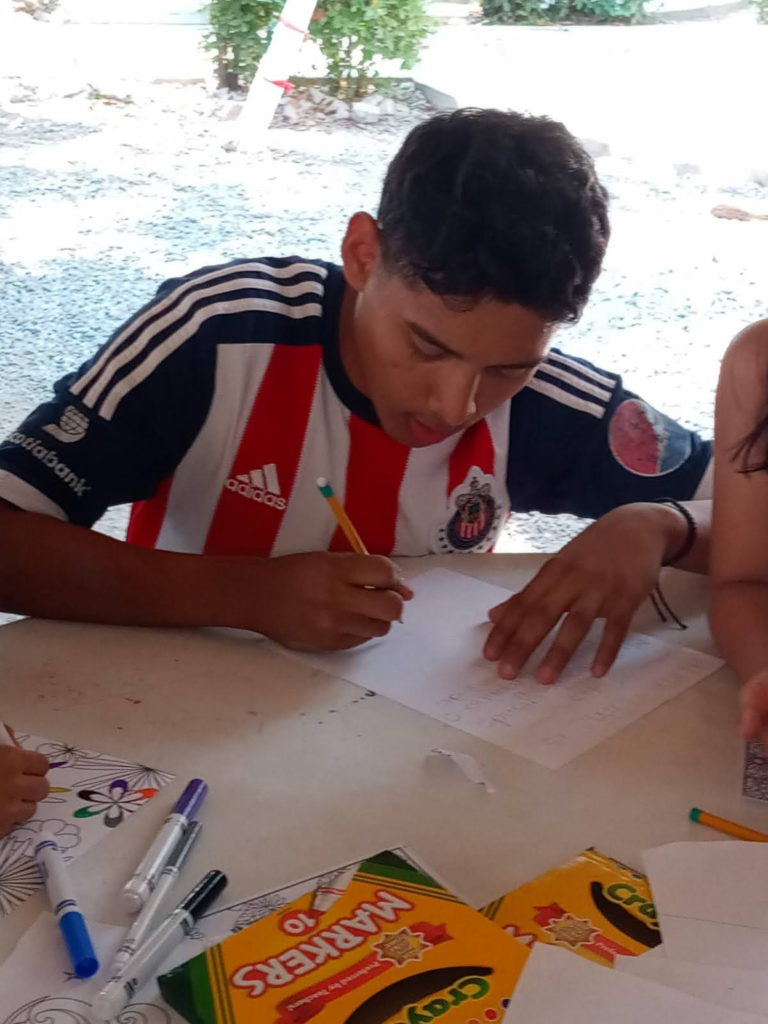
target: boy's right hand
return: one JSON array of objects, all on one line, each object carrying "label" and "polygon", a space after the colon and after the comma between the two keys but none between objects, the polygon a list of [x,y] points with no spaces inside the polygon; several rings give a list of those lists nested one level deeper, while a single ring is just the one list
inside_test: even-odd
[{"label": "boy's right hand", "polygon": [[37,803],[45,798],[49,792],[49,785],[45,777],[49,768],[48,760],[41,754],[23,750],[19,747],[0,746],[0,837],[6,835],[16,823],[26,821],[34,815]]},{"label": "boy's right hand", "polygon": [[317,552],[268,559],[263,578],[267,585],[257,625],[249,625],[287,648],[318,650],[338,650],[352,648],[374,637],[382,637],[389,632],[392,623],[401,619],[404,603],[413,597],[413,592],[403,581],[396,566],[387,557]]}]

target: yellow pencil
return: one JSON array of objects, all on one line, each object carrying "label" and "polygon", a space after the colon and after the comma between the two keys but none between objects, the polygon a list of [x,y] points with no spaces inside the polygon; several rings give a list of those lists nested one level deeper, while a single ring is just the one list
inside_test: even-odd
[{"label": "yellow pencil", "polygon": [[768,834],[757,831],[700,810],[693,807],[690,812],[690,820],[702,824],[738,839],[756,842],[768,842]]},{"label": "yellow pencil", "polygon": [[345,535],[353,551],[358,554],[369,555],[368,551],[356,529],[343,507],[334,493],[331,485],[325,478],[321,477],[316,481],[321,494],[326,500],[338,523]]}]

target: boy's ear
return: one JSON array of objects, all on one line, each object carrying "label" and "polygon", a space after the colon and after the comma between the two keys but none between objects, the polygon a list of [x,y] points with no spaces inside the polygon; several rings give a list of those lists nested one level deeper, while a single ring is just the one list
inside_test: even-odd
[{"label": "boy's ear", "polygon": [[347,283],[357,292],[362,291],[380,259],[379,229],[374,219],[368,213],[358,212],[350,219],[342,245],[342,262]]}]

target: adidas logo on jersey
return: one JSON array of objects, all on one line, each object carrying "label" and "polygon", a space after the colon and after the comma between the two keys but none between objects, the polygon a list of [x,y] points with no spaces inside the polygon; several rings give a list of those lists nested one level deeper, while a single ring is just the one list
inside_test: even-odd
[{"label": "adidas logo on jersey", "polygon": [[287,503],[281,494],[276,464],[268,464],[259,469],[250,471],[249,473],[241,474],[227,480],[226,488],[249,499],[281,511],[287,507]]}]

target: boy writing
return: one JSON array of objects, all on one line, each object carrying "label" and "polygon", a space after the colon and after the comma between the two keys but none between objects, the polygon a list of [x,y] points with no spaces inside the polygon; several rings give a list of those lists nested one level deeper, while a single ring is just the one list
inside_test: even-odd
[{"label": "boy writing", "polygon": [[[624,390],[618,376],[549,349],[556,326],[578,319],[599,272],[609,235],[606,195],[584,150],[562,126],[543,118],[469,109],[436,117],[413,130],[388,170],[377,220],[361,212],[351,218],[342,247],[343,266],[296,258],[242,260],[169,282],[91,361],[66,378],[0,447],[0,607],[31,615],[125,624],[224,625],[261,631],[284,645],[325,649],[350,647],[387,632],[411,596],[389,556],[491,550],[510,511],[569,512],[597,519],[522,591],[490,613],[494,626],[483,652],[511,679],[554,625],[566,616],[539,673],[540,682],[554,682],[595,618],[607,618],[593,671],[603,675],[615,658],[633,613],[654,586],[660,567],[686,551],[682,566],[700,569],[706,559],[706,501],[710,446]],[[372,555],[350,555],[315,489],[318,475],[331,479]],[[88,530],[111,504],[134,502],[127,544]],[[679,508],[655,502],[666,497],[682,502],[702,527],[696,532]]]}]

